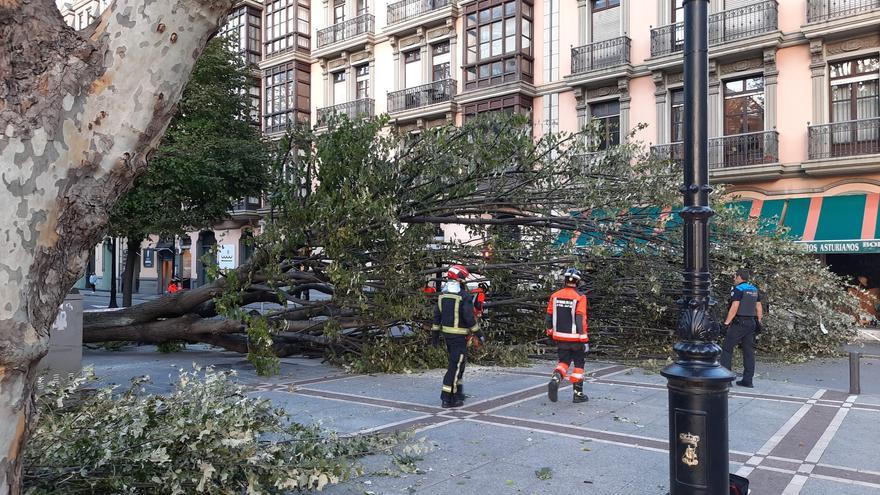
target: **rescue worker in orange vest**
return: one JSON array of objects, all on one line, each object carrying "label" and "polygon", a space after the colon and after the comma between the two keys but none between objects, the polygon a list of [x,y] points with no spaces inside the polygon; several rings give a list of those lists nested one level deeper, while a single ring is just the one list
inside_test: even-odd
[{"label": "rescue worker in orange vest", "polygon": [[441,406],[446,408],[463,406],[465,397],[462,382],[466,361],[467,337],[472,334],[478,338],[481,344],[485,342],[475,319],[473,297],[468,293],[464,282],[469,274],[467,269],[460,265],[452,265],[447,272],[447,283],[438,298],[434,313],[434,320],[432,328],[432,345],[439,345],[440,334],[443,334],[448,353],[448,368],[443,380],[441,399]]},{"label": "rescue worker in orange vest", "polygon": [[[589,347],[587,327],[587,297],[576,289],[581,279],[581,273],[576,268],[568,268],[564,274],[564,287],[551,295],[547,308],[545,320],[546,333],[557,343],[559,359],[548,386],[548,397],[551,402],[558,401],[558,390],[560,383],[567,376],[574,386],[573,403],[587,402],[588,398],[583,391],[585,356]],[[568,373],[573,362],[574,368]]]}]

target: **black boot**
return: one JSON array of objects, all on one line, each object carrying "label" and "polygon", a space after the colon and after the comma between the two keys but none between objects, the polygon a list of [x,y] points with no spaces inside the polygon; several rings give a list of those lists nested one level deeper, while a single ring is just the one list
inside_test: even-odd
[{"label": "black boot", "polygon": [[573,384],[574,393],[573,394],[573,403],[582,403],[588,401],[588,397],[584,394],[583,389],[583,382],[577,382]]},{"label": "black boot", "polygon": [[548,397],[551,402],[557,402],[558,398],[558,391],[559,385],[562,379],[561,375],[558,371],[554,371],[550,381],[548,384]]},{"label": "black boot", "polygon": [[463,386],[458,384],[456,393],[453,400],[453,407],[461,407],[464,405],[465,395],[463,391]]},{"label": "black boot", "polygon": [[736,382],[737,385],[740,386],[748,388],[754,388],[753,383],[750,381],[746,382],[745,380],[741,380]]}]

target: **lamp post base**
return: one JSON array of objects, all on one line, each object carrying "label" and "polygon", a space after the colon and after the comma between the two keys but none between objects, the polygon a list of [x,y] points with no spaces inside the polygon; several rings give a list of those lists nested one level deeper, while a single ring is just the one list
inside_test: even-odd
[{"label": "lamp post base", "polygon": [[677,361],[663,369],[661,373],[668,381],[669,400],[670,460],[670,495],[727,495],[729,491],[728,426],[728,394],[729,384],[736,376],[718,363],[716,358],[720,350],[717,344],[709,342],[681,342],[674,346],[680,357]]}]

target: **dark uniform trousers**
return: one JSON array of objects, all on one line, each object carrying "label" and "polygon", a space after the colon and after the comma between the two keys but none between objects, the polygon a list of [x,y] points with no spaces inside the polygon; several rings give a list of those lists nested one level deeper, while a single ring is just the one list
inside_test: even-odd
[{"label": "dark uniform trousers", "polygon": [[581,342],[576,342],[556,341],[557,346],[559,359],[558,358],[559,363],[564,363],[568,364],[573,362],[574,368],[579,369],[583,369],[585,365],[585,343]]},{"label": "dark uniform trousers", "polygon": [[445,402],[450,402],[454,399],[465,400],[462,384],[462,380],[466,362],[467,340],[467,335],[451,334],[443,334],[448,352],[448,364],[447,371],[443,380],[443,387],[441,395],[441,400]]},{"label": "dark uniform trousers", "polygon": [[741,345],[742,349],[744,365],[743,377],[743,381],[747,383],[752,383],[755,370],[755,353],[754,348],[755,342],[756,318],[751,316],[736,316],[729,327],[722,346],[721,363],[723,366],[730,370],[732,365],[732,358],[733,352],[737,345]]}]

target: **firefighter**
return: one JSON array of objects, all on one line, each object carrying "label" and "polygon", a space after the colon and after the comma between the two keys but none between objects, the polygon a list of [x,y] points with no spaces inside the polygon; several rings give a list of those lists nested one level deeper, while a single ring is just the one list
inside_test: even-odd
[{"label": "firefighter", "polygon": [[467,269],[460,265],[452,265],[447,272],[447,282],[437,301],[432,329],[432,345],[439,345],[440,334],[443,334],[448,353],[448,368],[443,380],[441,404],[445,408],[463,406],[465,396],[463,391],[462,380],[466,361],[467,337],[473,333],[483,344],[484,339],[475,319],[473,297],[468,293],[464,282],[469,274]]},{"label": "firefighter", "polygon": [[[558,398],[558,390],[560,383],[567,375],[573,386],[573,403],[587,402],[588,398],[583,391],[585,356],[589,348],[587,321],[587,297],[576,289],[581,279],[581,273],[576,268],[568,268],[564,274],[564,287],[551,295],[547,308],[545,323],[547,335],[557,342],[559,360],[548,386],[548,399],[555,403]],[[569,374],[571,362],[575,366]]]}]

